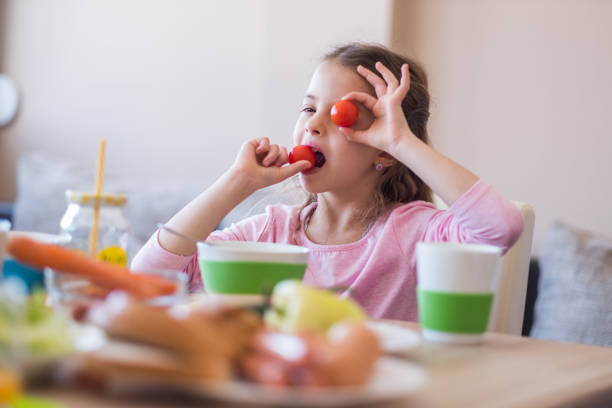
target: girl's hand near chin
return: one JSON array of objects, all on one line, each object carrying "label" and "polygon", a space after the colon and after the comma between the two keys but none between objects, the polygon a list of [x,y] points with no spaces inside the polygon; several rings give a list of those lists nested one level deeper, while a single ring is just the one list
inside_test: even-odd
[{"label": "girl's hand near chin", "polygon": [[343,127],[339,128],[349,141],[366,144],[389,153],[393,155],[395,147],[401,139],[409,135],[415,137],[410,130],[402,109],[401,104],[410,89],[409,67],[405,63],[401,68],[402,75],[399,81],[388,68],[380,62],[375,65],[382,77],[362,66],[357,67],[357,72],[369,82],[375,88],[376,97],[364,92],[352,92],[346,95],[341,99],[348,100],[353,100],[361,103],[373,113],[375,119],[369,128],[364,130],[358,130]]},{"label": "girl's hand near chin", "polygon": [[309,161],[301,161],[286,165],[288,162],[288,153],[286,148],[275,144],[271,144],[269,138],[265,137],[258,139],[253,139],[248,141],[243,144],[237,157],[231,169],[235,173],[237,177],[241,177],[248,187],[254,191],[280,182],[312,166]]}]

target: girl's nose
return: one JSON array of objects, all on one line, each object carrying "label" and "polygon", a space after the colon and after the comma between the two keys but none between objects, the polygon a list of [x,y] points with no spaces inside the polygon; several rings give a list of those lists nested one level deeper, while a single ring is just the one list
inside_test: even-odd
[{"label": "girl's nose", "polygon": [[319,117],[319,115],[316,115],[312,117],[306,122],[306,125],[305,130],[312,135],[321,135],[322,127],[321,121]]},{"label": "girl's nose", "polygon": [[320,135],[320,132],[317,128],[307,125],[305,131],[306,129],[306,132],[312,135]]}]

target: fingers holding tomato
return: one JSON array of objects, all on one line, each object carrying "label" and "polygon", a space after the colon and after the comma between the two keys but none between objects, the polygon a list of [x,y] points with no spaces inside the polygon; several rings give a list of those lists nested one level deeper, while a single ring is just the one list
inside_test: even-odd
[{"label": "fingers holding tomato", "polygon": [[275,164],[281,153],[281,149],[278,145],[272,144],[270,146],[268,151],[261,162],[261,163],[264,167],[268,167],[274,164]]},{"label": "fingers holding tomato", "polygon": [[301,160],[305,160],[311,163],[311,168],[315,166],[316,162],[316,157],[314,152],[312,148],[308,146],[304,145],[296,145],[288,155],[288,160],[290,164],[297,162]]},{"label": "fingers holding tomato", "polygon": [[376,66],[379,75],[362,66],[357,66],[357,73],[363,77],[375,90],[376,96],[363,92],[352,92],[342,97],[343,101],[350,100],[363,106],[367,109],[368,114],[372,114],[372,120],[368,125],[347,127],[340,126],[339,130],[349,141],[366,144],[389,153],[400,139],[407,137],[415,137],[408,125],[405,113],[402,108],[402,103],[410,88],[409,67],[405,63],[401,68],[401,74],[398,79],[385,65],[377,61]]},{"label": "fingers holding tomato", "polygon": [[312,169],[316,167],[323,167],[326,161],[325,157],[323,153],[307,145],[296,145],[289,154],[288,158],[288,162],[291,164],[302,160],[310,162],[310,167],[304,169],[303,171],[307,171]]},{"label": "fingers holding tomato", "polygon": [[287,163],[288,163],[288,155],[287,148],[283,146],[279,146],[279,152],[278,156],[275,162],[271,165],[278,167],[282,166]]},{"label": "fingers holding tomato", "polygon": [[246,186],[254,191],[280,182],[310,167],[309,162],[298,159],[295,163],[287,165],[288,161],[288,153],[286,148],[282,146],[270,143],[269,138],[263,138],[259,139],[252,139],[244,143],[231,169],[235,177],[243,178]]}]

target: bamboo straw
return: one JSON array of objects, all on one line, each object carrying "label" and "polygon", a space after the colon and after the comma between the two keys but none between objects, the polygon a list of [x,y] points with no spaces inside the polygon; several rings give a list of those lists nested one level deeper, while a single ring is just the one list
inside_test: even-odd
[{"label": "bamboo straw", "polygon": [[95,257],[98,238],[99,220],[99,214],[103,177],[104,169],[105,147],[106,142],[104,138],[100,140],[98,155],[98,161],[94,201],[94,210],[92,226],[89,237],[89,252],[91,257]]}]

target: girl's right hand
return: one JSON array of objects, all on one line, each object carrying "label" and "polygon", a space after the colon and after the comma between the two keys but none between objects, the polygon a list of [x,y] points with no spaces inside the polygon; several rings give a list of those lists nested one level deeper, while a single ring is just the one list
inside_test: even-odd
[{"label": "girl's right hand", "polygon": [[310,167],[311,163],[305,160],[286,165],[288,162],[288,153],[286,148],[275,144],[271,144],[269,138],[265,137],[258,139],[253,139],[248,141],[243,144],[237,157],[231,169],[239,177],[243,177],[248,187],[254,191],[280,182]]},{"label": "girl's right hand", "polygon": [[415,141],[416,137],[410,129],[402,108],[402,103],[410,88],[410,80],[409,65],[403,64],[401,68],[401,76],[399,80],[394,75],[384,64],[378,62],[374,65],[380,74],[378,75],[361,65],[357,67],[357,72],[375,89],[376,97],[364,92],[352,92],[346,95],[342,99],[354,100],[361,103],[374,114],[375,119],[368,129],[362,130],[356,130],[349,127],[339,127],[340,132],[344,134],[349,141],[366,144],[386,152],[396,157],[397,153],[395,147],[407,136]]}]

